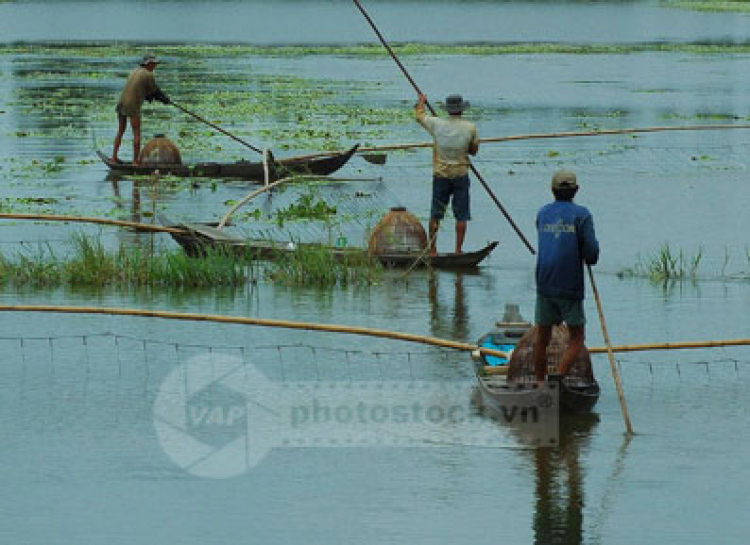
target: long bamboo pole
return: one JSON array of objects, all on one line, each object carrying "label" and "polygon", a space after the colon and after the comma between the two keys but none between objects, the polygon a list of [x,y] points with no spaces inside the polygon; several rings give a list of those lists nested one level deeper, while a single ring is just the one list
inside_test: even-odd
[{"label": "long bamboo pole", "polygon": [[478,350],[484,354],[508,359],[509,355],[505,352],[435,337],[365,327],[257,318],[247,317],[173,312],[144,309],[132,309],[112,307],[87,307],[44,305],[0,305],[0,311],[65,313],[70,314],[87,314],[147,317],[191,321],[199,321],[219,323],[248,325],[349,334],[390,339],[423,344],[469,352]]},{"label": "long bamboo pole", "polygon": [[250,144],[242,139],[215,124],[196,114],[188,110],[176,102],[172,101],[171,104],[183,112],[201,122],[213,128],[223,134],[240,143],[254,151],[262,154],[263,150]]},{"label": "long bamboo pole", "polygon": [[[364,331],[377,332],[385,331],[358,327],[301,322],[215,315],[192,314],[150,310],[98,307],[82,307],[39,305],[0,305],[0,311],[35,312],[53,312],[83,314],[101,314],[135,316],[196,321],[204,321],[300,329],[366,335]],[[642,344],[587,348],[590,353],[645,351],[712,348],[734,346],[750,346],[750,338],[707,341]],[[424,342],[416,339],[437,339],[441,343],[435,345],[464,351],[473,351],[478,349],[485,354],[502,357],[507,357],[506,353],[465,343],[461,343],[429,337],[386,331],[398,336],[388,336],[391,338],[416,342]]]},{"label": "long bamboo pole", "polygon": [[[369,15],[365,10],[359,0],[352,0],[365,18],[383,46],[397,65],[403,74],[410,83],[419,96],[424,94],[395,54]],[[472,172],[480,182],[490,197],[532,255],[536,253],[533,247],[515,223],[482,176],[473,164],[470,163],[470,168]],[[436,113],[430,102],[425,102],[433,117]]]},{"label": "long bamboo pole", "polygon": [[[738,346],[750,346],[750,339],[735,339],[708,341],[680,342],[670,343],[656,343],[627,345],[611,346],[612,351],[617,352],[657,351],[666,350],[699,349]],[[590,353],[604,353],[609,351],[608,347],[593,347],[588,349]]]},{"label": "long bamboo pole", "polygon": [[90,223],[131,228],[142,231],[161,232],[179,234],[185,234],[189,232],[184,229],[171,227],[167,227],[128,221],[92,217],[39,214],[11,213],[0,213],[0,219],[18,219],[44,221],[55,221],[81,223]]},{"label": "long bamboo pole", "polygon": [[606,347],[612,373],[615,382],[623,418],[625,423],[627,434],[632,436],[633,430],[618,370],[616,364],[606,324],[600,297],[594,278],[593,272],[591,266],[587,264],[587,268],[591,286],[594,294],[601,327]]},{"label": "long bamboo pole", "polygon": [[[148,316],[157,318],[230,323],[240,323],[248,325],[270,326],[275,327],[288,327],[292,329],[307,329],[337,333],[357,333],[364,328],[354,328],[350,326],[339,326],[331,324],[308,324],[304,322],[288,322],[281,320],[268,320],[257,318],[248,318],[232,316],[222,316],[198,314],[184,314],[173,312],[149,310],[114,308],[86,307],[62,307],[46,305],[0,305],[0,311],[35,312],[58,312],[80,314],[108,314],[124,316]],[[632,344],[604,347],[591,347],[587,350],[593,354],[599,354],[610,351],[617,352],[645,352],[655,350],[693,350],[703,348],[717,348],[731,346],[750,346],[750,339],[721,339],[714,341],[694,341],[667,343]],[[445,341],[452,344],[443,346],[463,351],[472,351],[478,348],[484,353],[491,356],[508,357],[504,352],[484,348],[469,344]]]},{"label": "long bamboo pole", "polygon": [[[482,138],[478,139],[481,144],[542,139],[549,139],[611,135],[680,131],[694,131],[740,129],[750,129],[750,124],[717,124],[715,125],[662,126],[635,128],[611,129],[604,129],[589,131],[580,131],[524,134]],[[416,148],[433,148],[433,142],[412,142],[377,146],[363,147],[358,148],[357,153],[364,153],[405,150]],[[320,152],[312,154],[295,157],[302,160],[329,156],[340,152]]]}]

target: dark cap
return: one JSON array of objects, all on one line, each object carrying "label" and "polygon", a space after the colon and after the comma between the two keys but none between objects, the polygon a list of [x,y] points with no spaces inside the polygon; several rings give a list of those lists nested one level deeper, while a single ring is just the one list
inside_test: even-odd
[{"label": "dark cap", "polygon": [[559,170],[552,176],[551,189],[565,189],[567,188],[574,189],[578,188],[576,176],[573,171],[567,170]]},{"label": "dark cap", "polygon": [[444,107],[446,111],[450,114],[456,114],[461,113],[467,109],[468,109],[470,105],[468,101],[464,101],[461,95],[456,94],[450,95],[446,98]]}]

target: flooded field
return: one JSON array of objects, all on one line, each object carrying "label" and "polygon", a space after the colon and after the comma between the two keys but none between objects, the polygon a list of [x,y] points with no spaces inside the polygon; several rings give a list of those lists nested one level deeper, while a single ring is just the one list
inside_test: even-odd
[{"label": "flooded field", "polygon": [[[636,436],[627,442],[606,357],[593,357],[603,391],[593,419],[563,421],[557,449],[526,449],[509,430],[475,413],[473,367],[467,354],[393,341],[293,330],[106,316],[5,313],[0,315],[0,349],[5,354],[0,379],[0,430],[7,446],[0,456],[2,541],[10,543],[347,543],[744,543],[746,528],[741,512],[747,481],[749,348],[633,353],[618,357]],[[153,223],[160,214],[178,221],[214,221],[255,186],[239,181],[111,176],[94,151],[109,153],[117,122],[114,109],[124,79],[145,50],[164,58],[156,80],[175,101],[278,157],[365,145],[426,141],[426,135],[413,120],[414,93],[347,2],[162,2],[148,3],[0,2],[0,212],[96,216]],[[403,63],[434,102],[455,91],[467,97],[481,137],[650,126],[750,124],[748,22],[744,13],[702,13],[653,3],[372,2],[372,14],[395,41]],[[582,186],[577,200],[593,212],[603,255],[595,271],[613,344],[748,338],[750,271],[748,167],[750,129],[514,141],[482,146],[475,163],[523,232],[534,242],[535,210],[550,200],[549,179],[557,168],[574,168]],[[372,281],[322,287],[293,285],[261,271],[250,280],[220,287],[104,287],[2,280],[2,303],[129,307],[377,327],[473,343],[500,319],[506,302],[517,302],[526,318],[534,317],[533,259],[476,182],[466,246],[472,250],[497,239],[499,247],[475,273],[384,271]],[[460,425],[415,446],[398,445],[405,432],[395,424],[378,428],[380,442],[303,443],[296,429],[263,428],[265,402],[257,401],[258,437],[247,437],[242,469],[226,479],[205,469],[212,460],[221,466],[222,439],[187,463],[169,449],[176,439],[161,425],[175,372],[191,361],[206,361],[213,379],[229,364],[240,385],[261,372],[301,421],[303,396],[292,385],[364,384],[361,394],[340,402],[354,408],[372,384],[426,381],[430,387],[447,387],[472,416],[472,442]],[[430,157],[428,150],[389,153],[384,166],[355,157],[329,182],[296,185],[259,199],[235,219],[232,233],[362,245],[371,226],[392,206],[404,205],[424,221],[429,211]],[[1,220],[0,249],[4,260],[64,260],[74,252],[73,236],[84,234],[111,251],[121,247],[177,253],[179,247],[165,235],[136,234],[106,227]],[[163,132],[179,146],[185,162],[257,160],[256,154],[175,109],[156,103],[144,111],[144,140]],[[278,219],[304,197],[337,207],[324,222]],[[686,278],[665,281],[649,277],[649,269],[665,252],[682,257]],[[604,345],[590,293],[586,301],[588,345]],[[483,23],[462,35],[444,27],[450,18]],[[453,244],[453,223],[446,220],[437,243],[446,252]],[[71,21],[84,11],[93,21],[85,30]],[[126,133],[121,157],[130,158],[130,133]],[[144,25],[128,19],[147,14]]]}]

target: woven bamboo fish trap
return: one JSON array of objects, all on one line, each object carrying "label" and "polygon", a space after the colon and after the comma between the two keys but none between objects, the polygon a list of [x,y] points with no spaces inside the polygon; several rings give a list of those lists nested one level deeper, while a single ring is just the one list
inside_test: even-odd
[{"label": "woven bamboo fish trap", "polygon": [[419,252],[425,249],[427,245],[427,235],[418,218],[401,206],[391,209],[378,223],[371,234],[368,245],[369,252],[373,254],[390,253],[400,253]]},{"label": "woven bamboo fish trap", "polygon": [[[537,327],[532,327],[521,339],[513,351],[509,364],[508,380],[531,380],[535,378],[533,355],[533,348],[536,337]],[[547,360],[549,368],[556,370],[569,341],[568,327],[562,326],[554,326],[547,352]],[[590,381],[594,379],[590,353],[585,346],[567,374],[568,377],[578,378]]]},{"label": "woven bamboo fish trap", "polygon": [[163,134],[158,134],[145,145],[140,153],[141,163],[146,165],[167,164],[182,164],[181,154],[176,145]]}]

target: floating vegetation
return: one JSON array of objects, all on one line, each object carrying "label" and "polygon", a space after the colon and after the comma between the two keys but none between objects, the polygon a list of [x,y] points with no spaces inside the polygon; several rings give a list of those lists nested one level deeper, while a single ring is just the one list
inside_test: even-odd
[{"label": "floating vegetation", "polygon": [[746,0],[705,0],[701,1],[689,0],[668,0],[663,2],[666,6],[671,7],[696,11],[715,12],[750,12],[750,3]]},{"label": "floating vegetation", "polygon": [[[39,44],[12,44],[0,45],[0,53],[27,54],[70,58],[131,58],[134,62],[148,49],[156,50],[162,58],[177,58],[186,57],[205,60],[260,56],[294,57],[307,56],[387,57],[387,52],[378,44],[260,46],[242,45],[200,44],[169,45],[108,43],[60,43],[51,42]],[[580,44],[549,42],[490,44],[437,44],[392,42],[391,46],[398,56],[534,54],[624,54],[643,52],[672,52],[695,53],[750,52],[750,44],[735,43],[719,44],[693,43],[640,43],[606,44],[602,43]],[[740,0],[719,2],[680,0],[666,2],[670,6],[694,9],[714,7],[713,11],[750,11],[750,3]],[[98,79],[98,72],[80,70],[88,79]]]},{"label": "floating vegetation", "polygon": [[337,286],[345,287],[351,285],[359,286],[377,284],[382,275],[383,268],[379,261],[363,251],[354,251],[341,255],[336,255],[334,249],[329,247],[313,245],[299,245],[294,252],[284,252],[271,262],[267,270],[268,277],[273,281],[288,285],[321,286]]},{"label": "floating vegetation", "polygon": [[673,250],[669,244],[665,243],[655,254],[644,258],[638,256],[636,264],[633,268],[629,268],[618,273],[619,278],[630,277],[644,277],[656,282],[664,282],[674,280],[695,280],[704,251],[699,247],[694,255],[688,257],[681,248],[679,251]]}]

